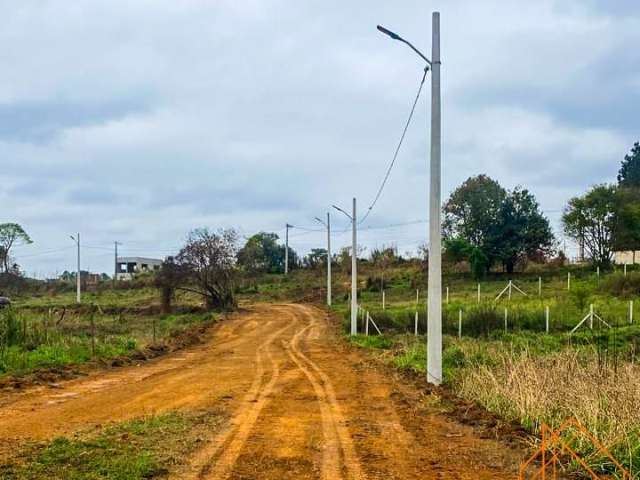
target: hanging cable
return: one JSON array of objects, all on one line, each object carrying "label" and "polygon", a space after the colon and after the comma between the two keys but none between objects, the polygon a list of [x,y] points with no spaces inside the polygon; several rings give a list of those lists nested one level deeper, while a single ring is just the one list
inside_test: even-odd
[{"label": "hanging cable", "polygon": [[387,182],[396,160],[410,124],[425,81],[428,70],[426,67],[415,98],[398,144],[396,148],[391,162],[390,163],[383,180],[372,203],[368,208],[367,211],[363,217],[358,223],[360,225],[367,219],[380,197]]}]

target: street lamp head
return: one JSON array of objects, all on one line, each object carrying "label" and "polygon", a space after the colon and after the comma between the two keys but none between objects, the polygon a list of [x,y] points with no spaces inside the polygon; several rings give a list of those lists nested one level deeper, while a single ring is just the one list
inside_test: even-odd
[{"label": "street lamp head", "polygon": [[430,66],[432,62],[421,52],[414,46],[409,42],[395,33],[379,25],[378,24],[377,29],[381,32],[393,39],[401,42],[407,45],[424,60],[427,62],[428,66]]},{"label": "street lamp head", "polygon": [[402,40],[400,36],[389,30],[385,28],[380,25],[377,25],[377,29],[381,32],[387,35],[393,39],[396,40]]},{"label": "street lamp head", "polygon": [[333,208],[342,213],[346,216],[352,221],[353,221],[353,217],[346,212],[338,206],[332,205]]}]

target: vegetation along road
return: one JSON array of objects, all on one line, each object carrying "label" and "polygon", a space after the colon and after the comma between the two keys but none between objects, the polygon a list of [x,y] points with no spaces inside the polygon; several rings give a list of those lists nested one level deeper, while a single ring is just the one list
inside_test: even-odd
[{"label": "vegetation along road", "polygon": [[[151,471],[163,477],[187,479],[389,479],[432,478],[483,479],[513,478],[523,453],[509,448],[443,415],[434,400],[395,375],[382,372],[370,358],[352,349],[341,339],[326,313],[316,307],[294,304],[253,306],[216,325],[204,343],[139,365],[90,374],[84,378],[5,394],[0,399],[0,436],[3,440],[4,478],[37,478],[38,471],[54,471],[50,464],[86,442],[87,435],[93,438],[86,462],[122,462],[122,472],[145,467],[145,456],[134,459],[100,459],[93,450],[126,436],[128,448],[158,439],[159,445],[148,445],[171,457],[160,471]],[[36,452],[20,453],[32,457],[25,468],[16,459],[16,446],[34,440],[47,445]]]}]

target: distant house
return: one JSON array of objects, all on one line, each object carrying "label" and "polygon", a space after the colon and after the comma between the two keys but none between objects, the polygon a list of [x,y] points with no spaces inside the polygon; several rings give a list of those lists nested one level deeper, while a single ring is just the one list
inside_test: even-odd
[{"label": "distant house", "polygon": [[634,251],[628,250],[630,251],[614,251],[614,264],[621,265],[628,264],[626,265],[640,264],[640,251]]},{"label": "distant house", "polygon": [[133,278],[136,274],[146,272],[155,271],[159,270],[164,260],[159,259],[140,257],[118,257],[116,264],[116,275],[118,280],[128,280]]}]

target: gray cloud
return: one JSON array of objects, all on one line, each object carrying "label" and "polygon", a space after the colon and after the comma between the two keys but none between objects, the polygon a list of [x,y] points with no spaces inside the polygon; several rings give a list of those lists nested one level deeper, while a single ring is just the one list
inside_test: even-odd
[{"label": "gray cloud", "polygon": [[[66,2],[26,0],[18,3],[1,0],[0,36],[5,74],[0,77],[0,156],[3,166],[3,185],[0,190],[3,219],[22,222],[37,243],[22,250],[27,271],[52,272],[73,266],[73,253],[27,257],[31,253],[68,245],[68,232],[81,231],[89,245],[109,247],[115,239],[139,254],[162,255],[179,245],[188,230],[197,226],[238,227],[244,233],[281,229],[286,222],[308,226],[333,203],[347,205],[355,195],[363,212],[374,196],[399,136],[421,74],[422,63],[407,48],[380,35],[374,28],[379,23],[394,28],[428,52],[431,10],[441,9],[443,26],[443,192],[448,192],[471,174],[488,173],[509,188],[521,183],[535,193],[546,210],[560,210],[568,198],[595,183],[613,180],[620,161],[638,135],[635,106],[640,98],[639,17],[632,4],[549,0],[535,2],[412,1],[398,5],[385,2],[183,1],[127,2],[123,0]],[[390,181],[369,222],[375,226],[426,218],[428,143],[428,84]],[[368,247],[395,242],[402,248],[413,248],[426,239],[426,226],[418,225],[362,232]],[[91,268],[110,271],[109,250],[86,251]],[[291,237],[293,245],[303,251],[324,242],[321,232]],[[349,242],[347,234],[336,237],[336,246]]]},{"label": "gray cloud", "polygon": [[132,98],[127,100],[123,99],[117,99],[99,104],[76,104],[60,101],[28,101],[5,104],[0,104],[0,140],[36,143],[41,143],[50,141],[64,130],[70,128],[78,128],[100,124],[132,114],[144,112],[148,107],[148,99],[142,98]]}]

